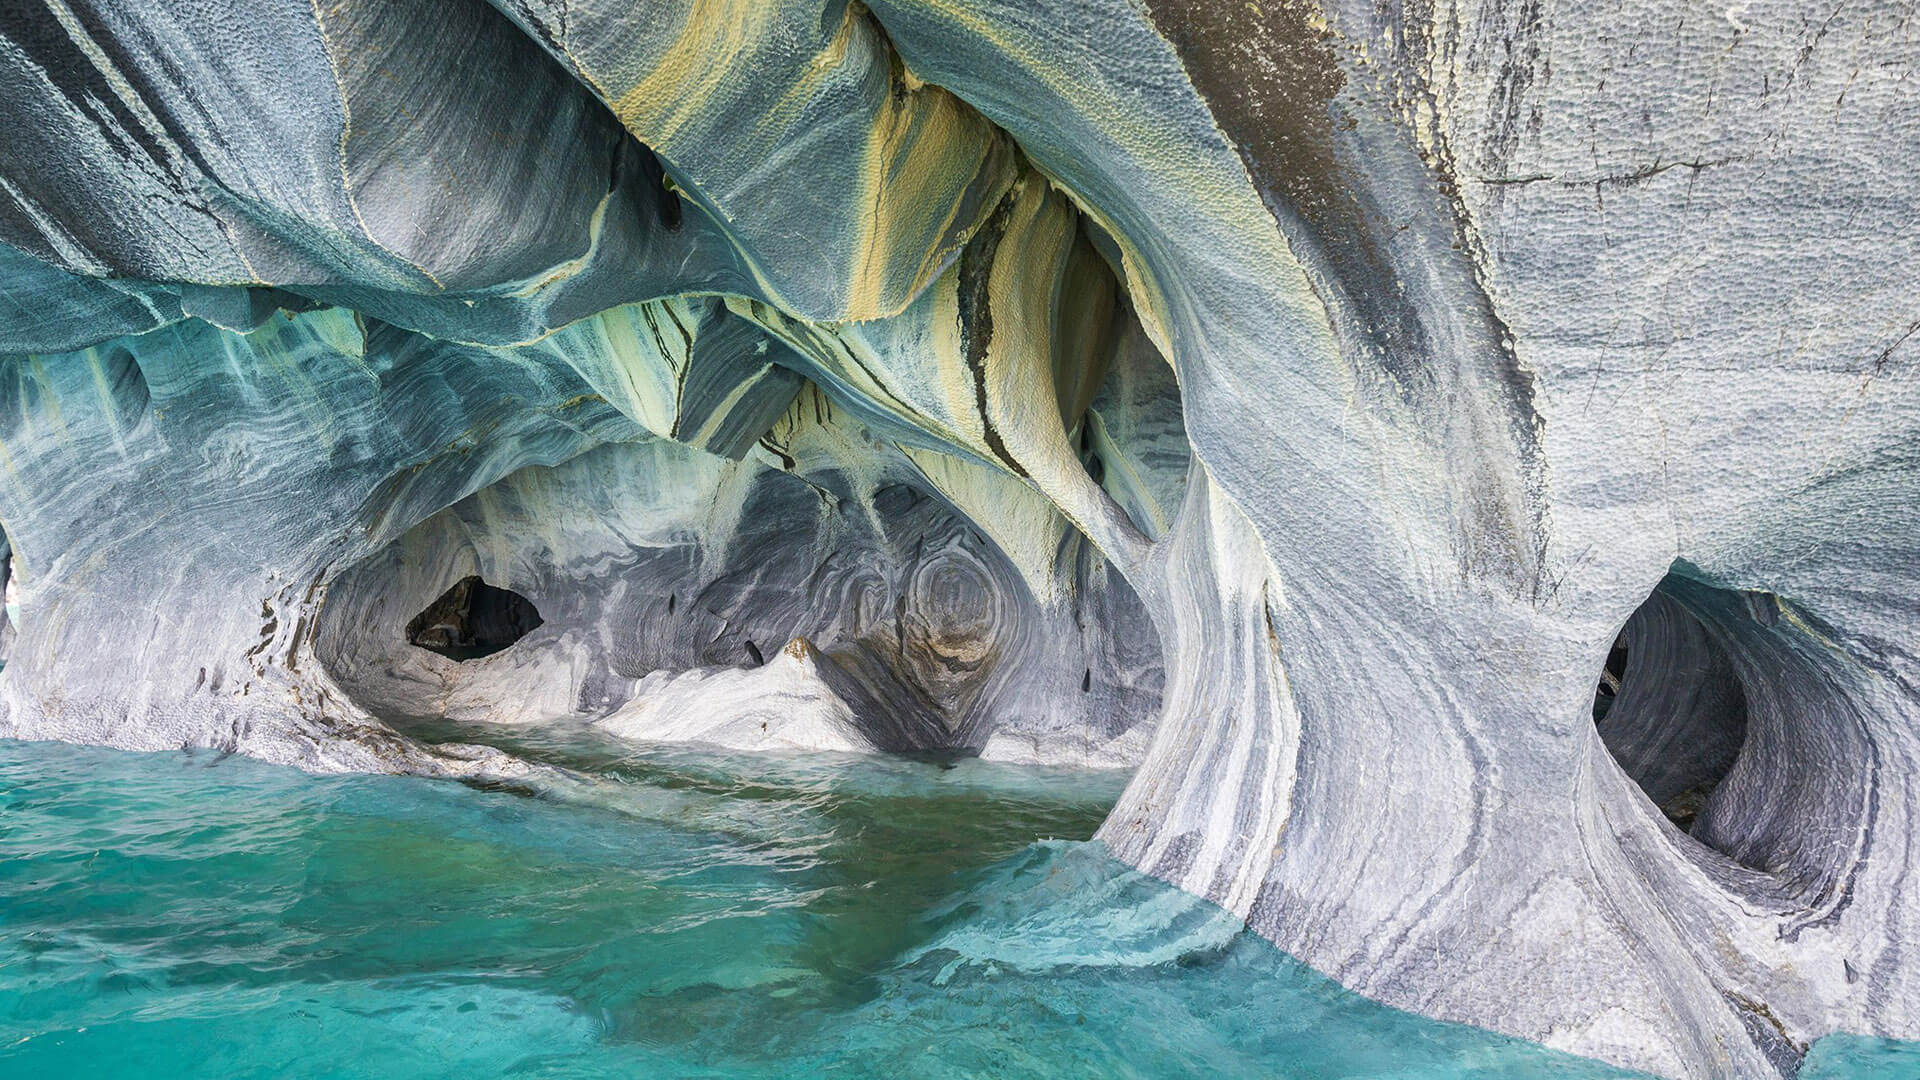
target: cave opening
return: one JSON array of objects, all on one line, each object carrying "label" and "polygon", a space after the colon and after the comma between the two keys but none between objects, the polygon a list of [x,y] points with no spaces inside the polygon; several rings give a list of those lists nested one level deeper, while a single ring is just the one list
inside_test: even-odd
[{"label": "cave opening", "polygon": [[0,671],[4,669],[12,654],[19,632],[20,609],[19,604],[19,578],[15,555],[4,533],[0,533],[0,591],[4,591],[4,609],[0,611]]},{"label": "cave opening", "polygon": [[[409,528],[338,576],[328,588],[315,636],[315,657],[352,705],[409,733],[464,724],[459,742],[487,743],[489,731],[531,724],[599,733],[631,742],[850,752],[934,752],[1010,760],[1123,767],[1137,763],[1151,733],[1165,679],[1158,637],[1130,583],[1077,532],[1063,533],[1056,556],[1043,564],[1053,591],[1036,592],[995,537],[946,499],[912,482],[893,458],[853,458],[867,470],[850,476],[838,465],[790,474],[776,459],[735,464],[681,442],[654,439],[607,444],[557,466],[528,465]],[[854,419],[834,419],[803,398],[777,442],[802,462],[845,450]],[[514,566],[514,583],[540,605],[516,626],[511,594],[466,575]],[[446,664],[497,650],[536,625],[506,663]]]},{"label": "cave opening", "polygon": [[544,622],[534,603],[518,593],[489,584],[477,575],[469,575],[449,588],[410,621],[405,630],[409,644],[463,662],[488,656],[510,647]]},{"label": "cave opening", "polygon": [[1749,726],[1747,691],[1724,642],[1677,596],[1708,587],[1677,581],[1670,575],[1633,614],[1611,646],[1594,692],[1592,714],[1601,739],[1616,762],[1675,827],[1700,839],[1696,823],[1741,755]]},{"label": "cave opening", "polygon": [[1592,712],[1596,724],[1603,722],[1619,694],[1625,674],[1629,648],[1623,631],[1611,647],[1596,689]]}]

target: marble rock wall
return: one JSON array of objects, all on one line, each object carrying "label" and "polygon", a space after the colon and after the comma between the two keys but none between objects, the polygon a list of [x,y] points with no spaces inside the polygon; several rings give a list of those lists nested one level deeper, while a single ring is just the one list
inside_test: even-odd
[{"label": "marble rock wall", "polygon": [[[1811,1039],[1838,1030],[1920,1037],[1917,775],[1919,753],[1920,233],[1919,49],[1912,2],[1554,5],[1531,0],[968,0],[448,0],[83,1],[0,11],[0,511],[21,603],[0,682],[0,733],[147,747],[215,745],[316,768],[511,769],[497,754],[419,743],[386,722],[429,714],[787,748],[940,748],[1035,760],[1138,765],[1101,836],[1119,858],[1225,906],[1275,943],[1368,996],[1671,1076],[1791,1075]],[[469,573],[528,596],[546,621],[509,650],[463,664],[397,643],[412,616]],[[1626,656],[1605,711],[1594,691],[1617,646]]]},{"label": "marble rock wall", "polygon": [[[1136,764],[1157,711],[1162,676],[1157,638],[1131,588],[1077,533],[1063,530],[1052,577],[1031,588],[1005,554],[923,481],[900,452],[885,453],[863,427],[810,385],[749,457],[735,462],[664,438],[605,445],[555,467],[524,468],[418,524],[333,582],[316,633],[317,655],[350,698],[376,716],[445,717],[469,723],[591,723],[640,738],[759,748],[978,753],[1001,759],[1121,766]],[[444,590],[470,573],[529,598],[544,622],[508,650],[464,663],[404,644],[406,623]]]}]

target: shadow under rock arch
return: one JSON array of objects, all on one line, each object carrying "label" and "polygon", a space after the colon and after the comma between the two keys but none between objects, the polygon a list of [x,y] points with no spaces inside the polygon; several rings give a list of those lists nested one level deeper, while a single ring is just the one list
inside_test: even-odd
[{"label": "shadow under rock arch", "polygon": [[1595,691],[1595,728],[1612,759],[1681,840],[1682,847],[1733,892],[1767,897],[1801,912],[1781,932],[1835,915],[1845,904],[1858,863],[1857,838],[1871,833],[1881,763],[1865,686],[1832,643],[1832,630],[1783,596],[1714,585],[1685,563],[1677,563],[1620,631]]}]

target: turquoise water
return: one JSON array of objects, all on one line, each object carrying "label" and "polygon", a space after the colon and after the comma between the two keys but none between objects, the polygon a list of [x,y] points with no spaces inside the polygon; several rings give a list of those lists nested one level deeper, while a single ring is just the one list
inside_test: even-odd
[{"label": "turquoise water", "polygon": [[[0,1076],[11,1078],[472,1077],[1149,1077],[1588,1078],[1627,1074],[1470,1028],[1427,1021],[1356,998],[1234,926],[1217,910],[1123,868],[1088,838],[1119,791],[1120,780],[962,762],[645,753],[577,743],[518,748],[579,771],[561,787],[497,791],[402,777],[321,777],[210,754],[147,755],[0,740]],[[1864,1076],[1898,1050],[1859,1040],[1837,1048],[1826,1076]]]}]

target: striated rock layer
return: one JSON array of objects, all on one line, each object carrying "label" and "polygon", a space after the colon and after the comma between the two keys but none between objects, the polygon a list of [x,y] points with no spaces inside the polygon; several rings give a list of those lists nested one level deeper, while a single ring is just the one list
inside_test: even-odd
[{"label": "striated rock layer", "polygon": [[[296,0],[48,3],[0,13],[0,522],[10,554],[0,733],[150,749],[210,745],[311,768],[486,773],[517,768],[498,752],[420,742],[410,720],[599,724],[626,736],[754,747],[936,751],[1137,768],[1101,837],[1120,858],[1218,903],[1312,965],[1376,999],[1673,1076],[1791,1075],[1812,1039],[1835,1030],[1920,1037],[1920,819],[1920,540],[1920,232],[1920,78],[1911,3],[1622,5],[1078,0],[659,0]],[[475,576],[515,614],[490,622],[448,591]]]}]

